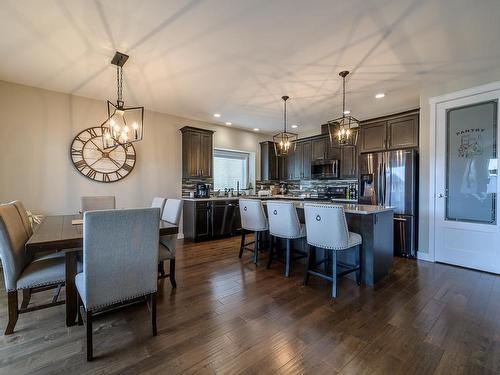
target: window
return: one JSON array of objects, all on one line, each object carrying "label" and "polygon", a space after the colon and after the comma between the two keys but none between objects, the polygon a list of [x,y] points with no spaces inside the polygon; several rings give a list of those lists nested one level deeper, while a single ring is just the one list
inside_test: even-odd
[{"label": "window", "polygon": [[249,154],[242,152],[222,150],[214,149],[214,190],[235,189],[237,188],[237,182],[239,182],[240,189],[246,188],[249,178]]}]

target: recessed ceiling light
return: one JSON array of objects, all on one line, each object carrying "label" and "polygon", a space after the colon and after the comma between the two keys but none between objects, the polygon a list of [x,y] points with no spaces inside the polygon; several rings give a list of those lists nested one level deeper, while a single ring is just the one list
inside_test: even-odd
[{"label": "recessed ceiling light", "polygon": [[385,94],[383,93],[377,93],[375,96],[375,98],[380,99],[380,98],[384,98],[385,96]]},{"label": "recessed ceiling light", "polygon": [[231,126],[233,124],[231,122],[227,122],[225,123],[227,126]]},{"label": "recessed ceiling light", "polygon": [[295,128],[294,129],[298,128],[298,125],[291,125],[291,128]]},{"label": "recessed ceiling light", "polygon": [[212,115],[215,117],[218,118],[222,117],[221,116],[221,114],[217,113],[216,113]]},{"label": "recessed ceiling light", "polygon": [[344,109],[343,114],[347,115],[351,113],[350,110],[345,110]]},{"label": "recessed ceiling light", "polygon": [[260,130],[261,129],[257,128],[252,129],[257,132],[260,131]]}]

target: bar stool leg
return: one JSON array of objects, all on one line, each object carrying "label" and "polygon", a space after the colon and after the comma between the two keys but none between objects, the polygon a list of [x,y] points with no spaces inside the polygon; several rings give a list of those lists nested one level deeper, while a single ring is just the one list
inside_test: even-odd
[{"label": "bar stool leg", "polygon": [[285,270],[285,277],[289,277],[290,272],[291,256],[291,241],[290,239],[286,239],[286,251]]},{"label": "bar stool leg", "polygon": [[306,246],[308,247],[307,254],[306,267],[304,279],[303,284],[305,287],[308,283],[309,279],[309,271],[311,268],[311,263],[312,251],[314,251],[313,247],[309,245]]},{"label": "bar stool leg", "polygon": [[259,246],[258,247],[259,242],[258,237],[259,239],[259,232],[255,231],[257,232],[254,232],[254,250],[253,259],[253,263],[257,265],[258,254],[258,250]]},{"label": "bar stool leg", "polygon": [[239,258],[241,258],[244,250],[245,244],[245,231],[246,230],[242,229],[241,241],[240,245]]},{"label": "bar stool leg", "polygon": [[336,298],[337,296],[337,253],[334,249],[332,252],[332,298]]},{"label": "bar stool leg", "polygon": [[275,237],[270,235],[270,248],[268,261],[267,265],[267,269],[268,269],[272,266],[271,265],[273,259],[274,253],[274,244],[276,239]]},{"label": "bar stool leg", "polygon": [[358,245],[356,249],[355,248],[356,258],[356,264],[358,267],[358,269],[356,271],[356,282],[358,286],[361,285],[361,245]]}]

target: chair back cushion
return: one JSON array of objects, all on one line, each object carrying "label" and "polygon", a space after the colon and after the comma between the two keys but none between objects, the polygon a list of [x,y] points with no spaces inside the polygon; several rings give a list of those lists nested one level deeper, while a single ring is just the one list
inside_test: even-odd
[{"label": "chair back cushion", "polygon": [[156,208],[160,208],[160,218],[163,214],[163,212],[166,200],[165,198],[158,197],[154,197],[152,201],[151,207]]},{"label": "chair back cushion", "polygon": [[339,250],[348,248],[349,234],[344,210],[343,206],[314,204],[304,204],[305,219],[307,230],[307,240],[308,244],[325,249],[334,249]]},{"label": "chair back cushion", "polygon": [[145,208],[142,209],[108,210],[88,212],[84,213],[83,266],[84,290],[85,296],[82,297],[88,310],[94,310],[115,303],[131,299],[154,292],[157,288],[158,243],[159,239],[159,208]]},{"label": "chair back cushion", "polygon": [[295,206],[293,202],[289,202],[267,201],[267,208],[269,223],[269,230],[271,235],[283,238],[299,238],[301,235],[301,228],[300,223]]},{"label": "chair back cushion", "polygon": [[25,252],[25,244],[29,237],[26,232],[23,222],[15,205],[13,204],[4,204],[0,206],[0,255],[3,269],[5,286],[7,291],[11,291],[16,290],[16,283],[23,270],[32,258]]},{"label": "chair back cushion", "polygon": [[239,204],[241,220],[242,228],[249,231],[264,231],[268,229],[268,225],[262,203],[260,200],[252,199],[240,199]]},{"label": "chair back cushion", "polygon": [[26,210],[22,202],[18,200],[12,202],[12,203],[16,208],[17,209],[22,221],[28,236],[29,238],[33,234],[33,230]]},{"label": "chair back cushion", "polygon": [[162,217],[162,220],[169,222],[176,225],[179,225],[180,218],[183,206],[183,201],[179,199],[168,198],[166,202]]},{"label": "chair back cushion", "polygon": [[83,213],[87,211],[115,209],[115,196],[82,196],[81,199],[81,212]]}]

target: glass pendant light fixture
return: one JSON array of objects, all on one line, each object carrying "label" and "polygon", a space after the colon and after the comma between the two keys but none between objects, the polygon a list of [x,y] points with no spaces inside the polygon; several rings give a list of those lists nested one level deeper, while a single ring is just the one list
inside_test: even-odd
[{"label": "glass pendant light fixture", "polygon": [[342,116],[338,118],[328,121],[329,126],[328,126],[330,138],[332,145],[336,144],[337,139],[340,146],[356,146],[357,141],[359,122],[356,118],[350,115],[350,111],[346,110],[345,105],[345,81],[346,77],[349,73],[349,71],[343,71],[338,74],[342,79],[343,90],[342,91]]},{"label": "glass pendant light fixture", "polygon": [[282,156],[286,155],[290,152],[295,150],[295,142],[298,138],[298,134],[289,132],[287,132],[287,114],[286,103],[290,96],[283,96],[282,99],[284,103],[284,116],[283,114],[284,122],[284,128],[283,132],[281,132],[273,136],[274,147],[276,156]]},{"label": "glass pendant light fixture", "polygon": [[143,129],[144,107],[125,107],[123,99],[123,66],[130,56],[119,52],[116,52],[110,64],[116,65],[117,93],[117,98],[116,105],[108,100],[107,102],[108,110],[108,118],[101,125],[103,136],[103,145],[105,149],[113,148],[117,145],[124,145],[142,140],[143,136]]}]

